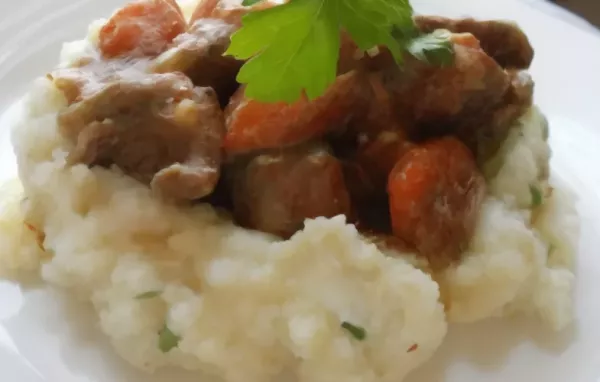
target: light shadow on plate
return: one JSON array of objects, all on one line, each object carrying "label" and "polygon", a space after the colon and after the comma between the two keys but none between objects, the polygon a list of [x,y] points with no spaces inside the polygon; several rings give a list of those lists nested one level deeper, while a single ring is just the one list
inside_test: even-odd
[{"label": "light shadow on plate", "polygon": [[[90,305],[70,298],[63,292],[41,289],[25,292],[22,306],[19,312],[1,323],[6,329],[20,354],[30,362],[48,381],[79,382],[197,382],[202,375],[197,372],[189,372],[182,370],[162,369],[152,374],[139,371],[117,356],[107,338],[99,329],[97,316]],[[202,381],[210,382],[205,377]]]},{"label": "light shadow on plate", "polygon": [[448,380],[447,376],[453,367],[465,367],[491,373],[502,371],[513,351],[520,347],[528,344],[537,347],[539,351],[558,355],[564,352],[570,345],[575,337],[577,327],[574,325],[558,333],[546,329],[537,321],[533,319],[518,318],[508,319],[490,319],[479,323],[464,325],[451,325],[445,341],[431,360],[422,367],[410,375],[405,382],[443,382]]}]

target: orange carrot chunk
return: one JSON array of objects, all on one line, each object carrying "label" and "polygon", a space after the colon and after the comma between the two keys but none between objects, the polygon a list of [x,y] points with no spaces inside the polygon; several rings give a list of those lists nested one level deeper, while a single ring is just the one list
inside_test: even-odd
[{"label": "orange carrot chunk", "polygon": [[172,40],[187,29],[187,24],[179,7],[173,0],[140,0],[131,3],[117,11],[101,29],[99,36],[99,47],[104,57],[113,57],[125,55],[144,56],[152,56],[157,55],[164,51]]},{"label": "orange carrot chunk", "polygon": [[340,126],[349,118],[358,99],[358,93],[360,89],[357,85],[358,77],[356,72],[352,72],[339,77],[323,96],[311,102],[305,96],[292,104],[282,103],[264,103],[245,98],[244,93],[245,88],[241,87],[231,100],[226,110],[227,133],[224,142],[224,148],[227,154],[234,155],[261,149],[283,147],[298,144],[323,135],[333,129]]},{"label": "orange carrot chunk", "polygon": [[427,257],[433,267],[443,267],[458,259],[467,246],[474,232],[480,208],[485,192],[485,180],[478,170],[472,154],[466,146],[455,138],[446,137],[434,140],[415,147],[407,152],[397,163],[389,176],[388,189],[392,227],[395,235],[413,245],[421,255]]}]

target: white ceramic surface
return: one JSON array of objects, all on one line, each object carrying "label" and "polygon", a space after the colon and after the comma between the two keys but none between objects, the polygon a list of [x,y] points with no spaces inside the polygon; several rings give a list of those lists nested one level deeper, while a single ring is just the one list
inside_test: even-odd
[{"label": "white ceramic surface", "polygon": [[[406,382],[531,382],[600,382],[600,255],[597,250],[600,244],[600,36],[588,25],[563,14],[534,0],[412,0],[421,11],[452,15],[471,15],[477,17],[513,19],[520,23],[532,40],[537,52],[532,72],[536,82],[536,102],[546,111],[551,123],[551,141],[554,151],[552,166],[554,175],[571,184],[578,195],[582,226],[578,264],[576,321],[572,328],[560,334],[545,333],[536,323],[525,320],[507,321],[490,321],[468,326],[452,326],[446,341],[432,361]],[[0,281],[0,382],[179,382],[198,381],[198,375],[168,369],[151,376],[137,372],[116,357],[107,342],[98,332],[93,315],[85,304],[70,301],[59,293],[46,290],[26,292],[14,284]],[[0,124],[0,180],[15,176],[15,165],[7,133],[15,112],[8,107],[21,96],[34,76],[41,75],[56,63],[61,42],[83,37],[89,21],[107,15],[124,0],[22,0],[0,2],[0,111],[4,112]]]}]

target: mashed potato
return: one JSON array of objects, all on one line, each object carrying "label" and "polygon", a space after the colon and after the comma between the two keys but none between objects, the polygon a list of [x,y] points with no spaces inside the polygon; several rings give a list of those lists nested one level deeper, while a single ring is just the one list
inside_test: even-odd
[{"label": "mashed potato", "polygon": [[[532,188],[546,190],[550,150],[546,142],[546,121],[537,109],[533,109],[516,125],[498,156],[485,166],[490,186],[473,243],[461,264],[433,276],[413,265],[414,254],[388,256],[367,241],[342,218],[307,220],[305,229],[283,243],[267,235],[238,228],[209,206],[180,209],[166,205],[152,197],[148,189],[115,169],[64,167],[68,148],[57,132],[56,114],[67,102],[47,79],[38,79],[26,99],[21,123],[13,129],[13,143],[18,160],[20,181],[4,186],[0,219],[0,276],[18,279],[28,274],[39,274],[47,282],[93,302],[103,331],[109,336],[117,352],[134,366],[148,370],[167,365],[175,365],[234,381],[263,381],[292,371],[300,381],[401,381],[409,372],[429,359],[446,335],[447,322],[471,322],[498,315],[519,313],[537,316],[558,331],[571,321],[574,245],[578,228],[572,197],[558,187],[548,193],[543,204],[534,214],[530,209]],[[78,57],[94,42],[98,23],[94,23],[88,40],[66,44],[61,56],[63,66]],[[361,342],[346,328],[349,324],[366,332]]]},{"label": "mashed potato", "polygon": [[[447,325],[436,282],[401,258],[387,257],[372,244],[365,242],[354,228],[341,217],[308,221],[305,228],[290,240],[276,243],[272,237],[238,228],[207,205],[182,210],[158,202],[147,188],[114,169],[65,167],[66,148],[56,129],[55,114],[66,103],[46,79],[39,79],[30,93],[22,123],[15,128],[13,135],[21,179],[27,199],[19,208],[22,195],[18,189],[11,189],[14,197],[2,216],[0,235],[8,250],[0,254],[1,272],[10,277],[38,268],[44,280],[92,301],[100,318],[101,326],[122,356],[140,368],[152,369],[169,364],[213,373],[233,381],[259,381],[291,370],[303,381],[358,380],[365,381],[400,381],[406,374],[429,358],[444,338]],[[165,325],[180,339],[176,348],[164,354],[159,347],[159,333]],[[365,341],[358,341],[341,326],[344,321],[367,331]],[[36,241],[37,236],[23,229],[23,220],[45,235],[42,252]],[[149,292],[155,297],[135,298]]]}]

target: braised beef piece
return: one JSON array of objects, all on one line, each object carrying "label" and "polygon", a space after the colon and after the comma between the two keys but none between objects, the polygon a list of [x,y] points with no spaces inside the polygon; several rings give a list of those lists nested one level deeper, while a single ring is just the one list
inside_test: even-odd
[{"label": "braised beef piece", "polygon": [[533,102],[534,83],[530,75],[524,71],[510,71],[508,74],[510,81],[510,85],[508,89],[500,103],[485,115],[477,116],[476,114],[473,119],[466,117],[457,130],[456,134],[472,151],[475,155],[479,163],[483,163],[495,154],[507,137],[511,127],[518,118],[525,114],[528,109],[532,106]]},{"label": "braised beef piece", "polygon": [[[523,84],[520,96],[515,96],[512,83],[515,70],[504,70],[501,65],[512,68],[528,67],[533,57],[533,50],[523,32],[515,25],[500,21],[478,21],[471,19],[452,20],[440,17],[416,16],[415,21],[423,32],[430,32],[440,28],[447,28],[454,32],[451,37],[456,53],[455,64],[447,69],[428,65],[407,55],[401,71],[387,49],[380,46],[380,53],[373,56],[365,55],[357,60],[356,46],[348,39],[342,41],[340,64],[341,70],[357,69],[363,73],[364,103],[368,103],[367,112],[352,120],[349,126],[350,134],[374,136],[383,132],[401,129],[407,131],[410,139],[420,141],[442,135],[459,133],[483,161],[492,154],[513,122],[531,106],[531,82]],[[473,135],[467,136],[466,131],[475,132],[478,139],[473,139]]]},{"label": "braised beef piece", "polygon": [[471,34],[454,34],[451,38],[454,44],[455,56],[454,66],[448,67],[431,66],[413,59],[408,59],[405,70],[401,72],[396,68],[391,69],[396,73],[384,84],[392,94],[394,109],[398,118],[402,120],[414,121],[414,129],[408,135],[413,138],[428,138],[433,135],[444,135],[454,130],[464,118],[482,113],[498,104],[502,99],[509,86],[509,79],[505,71],[481,49],[477,40]]},{"label": "braised beef piece", "polygon": [[[361,124],[380,131],[379,126],[391,125],[391,121],[402,124],[401,128],[407,132],[409,140],[418,142],[445,135],[458,135],[483,160],[494,153],[493,147],[498,147],[511,125],[531,104],[531,83],[519,85],[515,81],[514,72],[504,70],[490,56],[485,53],[473,35],[465,33],[451,35],[455,53],[455,64],[449,67],[432,66],[407,56],[403,69],[399,70],[389,52],[385,51],[373,58],[369,59],[368,65],[370,86],[372,94],[376,94],[373,99],[383,99],[381,108],[371,107],[372,111],[367,120],[372,122]],[[510,104],[519,106],[510,107],[511,112],[499,113],[504,117],[494,116]],[[391,108],[393,115],[391,119],[387,113]],[[385,105],[389,102],[391,107]]]},{"label": "braised beef piece", "polygon": [[235,25],[216,19],[201,19],[191,25],[188,31],[176,37],[173,42],[172,47],[158,57],[152,65],[151,70],[156,73],[182,72],[191,79],[196,86],[211,87],[217,92],[221,105],[224,107],[239,85],[236,81],[236,76],[243,62],[237,60],[232,57],[223,55],[229,46],[231,35],[239,28]]},{"label": "braised beef piece", "polygon": [[357,100],[352,119],[348,121],[344,134],[352,136],[362,138],[366,136],[370,139],[384,131],[403,129],[405,124],[408,123],[406,119],[399,119],[397,113],[394,109],[393,96],[389,89],[385,85],[382,78],[386,76],[385,71],[395,72],[399,68],[396,66],[393,70],[391,66],[396,64],[392,61],[381,64],[382,66],[370,72],[365,66],[354,71],[358,73],[355,87],[359,89],[356,96]]},{"label": "braised beef piece", "polygon": [[341,214],[350,215],[351,205],[340,162],[332,155],[327,147],[319,142],[310,144],[276,150],[258,155],[245,163],[239,163],[237,168],[232,173],[233,180],[232,185],[234,214],[238,222],[246,227],[277,235],[285,238],[290,236],[303,227],[304,220],[308,218],[331,217]]},{"label": "braised beef piece", "polygon": [[148,76],[147,71],[150,64],[151,60],[147,58],[122,58],[106,60],[100,57],[93,57],[92,55],[79,58],[68,67],[59,68],[55,70],[47,76],[62,93],[66,98],[69,104],[81,101],[94,95],[109,83],[121,80],[124,76],[134,81],[141,81]]},{"label": "braised beef piece", "polygon": [[514,23],[500,20],[480,21],[471,18],[453,19],[437,16],[425,16],[422,15],[413,17],[418,28],[424,32],[432,32],[437,29],[446,29],[455,33],[469,33],[474,35],[480,42],[483,49],[486,53],[497,61],[499,65],[505,68],[518,69],[525,69],[530,67],[534,57],[534,51],[525,33]]},{"label": "braised beef piece", "polygon": [[67,94],[71,105],[59,113],[58,122],[60,133],[75,145],[66,160],[69,165],[80,163],[105,166],[116,165],[133,178],[150,185],[153,190],[166,199],[189,200],[200,198],[212,192],[219,178],[221,161],[221,143],[224,133],[224,119],[214,91],[210,88],[195,88],[190,80],[180,73],[157,74],[139,73],[135,71],[114,73],[102,82],[84,67],[56,72],[53,77],[56,86]]},{"label": "braised beef piece", "polygon": [[217,92],[221,106],[224,108],[239,85],[236,81],[237,74],[243,63],[230,56],[223,55],[229,46],[231,35],[241,27],[242,17],[252,11],[266,9],[272,7],[277,3],[266,0],[250,6],[242,6],[242,0],[201,0],[197,6],[189,22],[190,26],[188,31],[176,37],[170,49],[157,59],[153,70],[160,73],[179,71],[190,77],[196,86],[210,86]]}]

